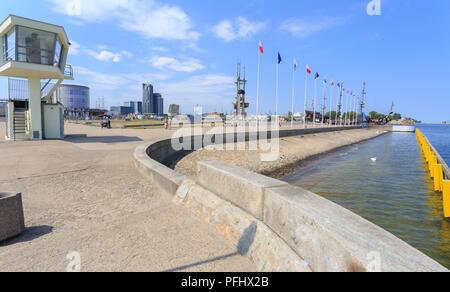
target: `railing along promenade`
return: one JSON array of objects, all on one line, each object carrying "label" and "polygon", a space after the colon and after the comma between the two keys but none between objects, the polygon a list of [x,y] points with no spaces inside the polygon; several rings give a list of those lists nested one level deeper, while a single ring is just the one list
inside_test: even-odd
[{"label": "railing along promenade", "polygon": [[445,218],[450,218],[450,170],[448,166],[445,161],[435,148],[429,141],[427,137],[423,135],[418,128],[416,131],[417,138],[426,160],[428,164],[428,167],[431,177],[434,181],[434,188],[436,192],[442,193],[443,197],[444,215]]}]

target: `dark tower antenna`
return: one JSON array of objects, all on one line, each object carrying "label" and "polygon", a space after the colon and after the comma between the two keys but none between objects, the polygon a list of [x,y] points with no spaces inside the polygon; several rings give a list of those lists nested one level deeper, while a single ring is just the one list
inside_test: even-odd
[{"label": "dark tower antenna", "polygon": [[339,99],[338,108],[337,117],[339,117],[339,121],[341,125],[342,120],[342,116],[341,118],[342,112],[342,102],[344,86],[344,83],[342,83],[340,87],[340,95]]},{"label": "dark tower antenna", "polygon": [[365,88],[366,90],[366,83],[364,80],[363,85],[363,87],[361,95],[360,108],[360,110],[361,116],[364,111],[365,106],[365,102],[366,94],[367,94]]},{"label": "dark tower antenna", "polygon": [[366,88],[366,83],[364,80],[363,85],[363,87],[361,95],[360,107],[361,117],[361,123],[363,128],[365,128],[365,116],[364,112],[366,99],[366,93],[367,95]]},{"label": "dark tower antenna", "polygon": [[246,110],[249,106],[250,104],[246,102],[246,84],[247,82],[246,77],[245,66],[244,65],[243,79],[241,79],[241,65],[240,61],[238,61],[237,70],[237,74],[236,89],[237,87],[236,101],[237,102],[233,103],[235,111],[235,116],[238,117],[246,117]]}]

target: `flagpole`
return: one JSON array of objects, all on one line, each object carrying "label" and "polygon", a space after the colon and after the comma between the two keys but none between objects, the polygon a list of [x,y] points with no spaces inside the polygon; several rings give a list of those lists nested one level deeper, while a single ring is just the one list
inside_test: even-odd
[{"label": "flagpole", "polygon": [[349,95],[350,94],[346,93],[346,113],[345,124],[343,125],[347,126],[348,124],[348,118],[349,102]]},{"label": "flagpole", "polygon": [[344,91],[345,97],[344,95],[343,101],[345,106],[343,106],[343,110],[345,111],[343,115],[344,118],[345,116],[345,119],[343,119],[343,124],[344,128],[346,126],[347,118],[346,114],[348,105],[347,103],[348,99],[348,95],[347,95],[346,91]]},{"label": "flagpole", "polygon": [[276,75],[276,120],[277,118],[276,122],[279,127],[278,109],[278,95],[279,79],[279,65],[278,56],[277,58]]},{"label": "flagpole", "polygon": [[[326,99],[326,97],[325,93],[326,95],[325,89],[326,91],[326,82],[324,81],[323,86],[323,95],[322,112],[322,119],[321,123],[323,128],[324,124],[325,108]],[[325,78],[324,80],[325,80],[326,80],[326,75]]]},{"label": "flagpole", "polygon": [[331,85],[333,82],[333,80],[331,84],[330,82],[330,109],[329,122],[329,127],[333,126],[332,125],[332,88],[333,86]]},{"label": "flagpole", "polygon": [[353,127],[354,118],[353,114],[354,104],[354,98],[353,93],[350,97],[351,99],[351,118],[349,122],[351,127],[352,125]]},{"label": "flagpole", "polygon": [[307,120],[306,114],[307,102],[307,84],[308,78],[308,74],[306,71],[305,78],[305,88],[304,105],[304,126],[305,130],[307,128],[306,124]]},{"label": "flagpole", "polygon": [[[336,127],[340,126],[340,115],[339,108],[341,96],[340,97],[341,91],[341,90],[340,86],[337,87],[338,91],[338,94],[336,110],[336,118],[335,116]],[[338,116],[339,113],[339,118]]]},{"label": "flagpole", "polygon": [[293,128],[294,122],[294,108],[295,90],[295,70],[296,62],[294,58],[293,78],[292,94],[292,98],[291,119],[291,129]]},{"label": "flagpole", "polygon": [[260,81],[260,53],[258,50],[258,64],[257,81],[257,93],[256,100],[257,98],[256,105],[256,117],[257,129],[259,126],[259,99]]},{"label": "flagpole", "polygon": [[313,124],[315,127],[316,121],[316,106],[317,90],[317,78],[315,78],[314,83],[315,91],[313,105]]},{"label": "flagpole", "polygon": [[[342,90],[342,95],[341,112],[342,110],[340,120],[339,124],[341,125],[342,128],[344,125],[344,119],[345,103],[345,87],[343,87]],[[343,84],[342,86],[344,86]]]}]

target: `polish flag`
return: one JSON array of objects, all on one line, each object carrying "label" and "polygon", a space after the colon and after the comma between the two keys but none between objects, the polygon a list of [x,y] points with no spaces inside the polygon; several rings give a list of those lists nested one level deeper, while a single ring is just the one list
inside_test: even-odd
[{"label": "polish flag", "polygon": [[259,49],[262,55],[263,54],[264,54],[263,46],[262,45],[261,41],[259,41]]},{"label": "polish flag", "polygon": [[309,65],[306,65],[306,71],[309,75],[310,74],[312,73],[309,67]]}]

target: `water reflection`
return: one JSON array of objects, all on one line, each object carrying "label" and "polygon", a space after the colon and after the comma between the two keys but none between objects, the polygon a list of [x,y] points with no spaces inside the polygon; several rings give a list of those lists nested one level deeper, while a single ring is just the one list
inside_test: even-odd
[{"label": "water reflection", "polygon": [[[392,233],[441,263],[450,269],[450,222],[443,217],[442,195],[434,192],[433,183],[430,177],[423,157],[419,148],[414,134],[398,133],[391,133],[356,146],[348,147],[306,163],[289,175],[285,176],[283,180],[305,188],[325,197],[338,204],[358,214]],[[371,160],[376,157],[376,161]]]}]

